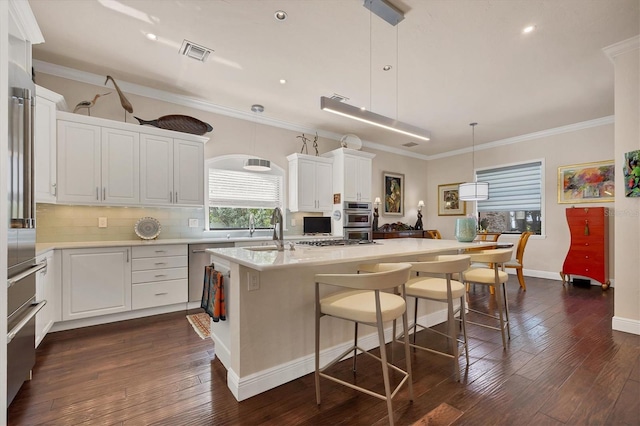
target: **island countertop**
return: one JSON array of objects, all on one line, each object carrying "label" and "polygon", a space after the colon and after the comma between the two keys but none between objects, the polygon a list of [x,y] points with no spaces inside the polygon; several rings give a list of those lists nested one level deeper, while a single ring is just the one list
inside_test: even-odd
[{"label": "island countertop", "polygon": [[264,246],[256,247],[213,248],[206,251],[216,256],[258,271],[265,271],[288,268],[314,266],[342,263],[375,261],[402,256],[411,256],[424,254],[463,251],[485,247],[495,247],[495,242],[479,242],[462,243],[455,240],[405,238],[407,239],[396,239],[376,240],[370,244],[319,247],[296,244],[292,251],[287,244],[284,251],[278,251]]}]

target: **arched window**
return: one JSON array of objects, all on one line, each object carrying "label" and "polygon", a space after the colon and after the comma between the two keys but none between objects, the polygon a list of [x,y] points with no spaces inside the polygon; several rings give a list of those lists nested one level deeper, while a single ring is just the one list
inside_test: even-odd
[{"label": "arched window", "polygon": [[243,170],[244,161],[250,156],[244,155],[227,155],[210,159],[206,161],[207,177],[208,221],[210,230],[246,229],[249,225],[249,218],[252,213],[255,219],[255,229],[270,228],[270,219],[274,208],[279,207],[284,211],[284,170],[271,162],[271,171],[261,172]]}]

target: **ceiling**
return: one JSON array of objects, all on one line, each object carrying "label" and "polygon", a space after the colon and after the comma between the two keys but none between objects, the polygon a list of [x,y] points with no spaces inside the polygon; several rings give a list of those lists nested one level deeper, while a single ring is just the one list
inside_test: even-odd
[{"label": "ceiling", "polygon": [[[251,116],[251,104],[264,104],[263,117],[338,135],[354,133],[364,141],[427,156],[471,147],[471,121],[479,122],[474,135],[477,145],[613,115],[613,66],[601,49],[640,33],[639,0],[389,0],[404,13],[404,20],[394,27],[363,7],[363,0],[29,0],[46,43],[34,46],[34,59],[101,75],[112,75],[117,80],[188,96]],[[349,98],[348,103],[431,131],[431,141],[425,142],[367,125],[320,110],[320,97],[335,94]],[[184,39],[214,50],[205,64],[178,54]],[[278,9],[287,12],[287,19],[279,22],[273,15]],[[521,31],[530,24],[536,29],[527,35]],[[158,41],[150,41],[145,34],[156,33]],[[409,149],[402,145],[413,141],[419,144]],[[384,64],[393,66],[390,71],[382,71]]]}]

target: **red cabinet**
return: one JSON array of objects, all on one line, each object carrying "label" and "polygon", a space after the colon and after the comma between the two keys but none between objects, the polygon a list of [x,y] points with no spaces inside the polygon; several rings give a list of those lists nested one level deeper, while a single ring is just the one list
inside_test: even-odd
[{"label": "red cabinet", "polygon": [[603,289],[607,289],[610,284],[608,277],[608,210],[604,207],[595,207],[579,208],[573,207],[566,209],[566,215],[571,237],[571,243],[560,274],[563,282],[571,280],[570,275],[577,275],[591,278],[601,283]]}]

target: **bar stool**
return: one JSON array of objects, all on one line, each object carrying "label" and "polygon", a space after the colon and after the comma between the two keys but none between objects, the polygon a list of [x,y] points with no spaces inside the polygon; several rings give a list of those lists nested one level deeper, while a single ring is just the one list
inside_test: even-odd
[{"label": "bar stool", "polygon": [[496,249],[490,250],[473,251],[469,252],[472,263],[486,263],[492,265],[492,267],[472,267],[463,273],[463,281],[467,284],[471,283],[492,286],[496,289],[495,294],[498,311],[498,317],[469,308],[469,312],[474,312],[491,318],[499,321],[500,326],[496,327],[485,324],[467,321],[467,323],[501,331],[503,347],[506,351],[507,345],[507,338],[510,339],[509,319],[507,295],[505,283],[508,281],[508,274],[502,270],[502,264],[510,260],[513,252],[513,249]]},{"label": "bar stool", "polygon": [[[465,314],[465,285],[453,279],[453,274],[458,274],[468,269],[470,265],[470,255],[439,255],[412,263],[412,271],[416,272],[418,276],[409,280],[406,285],[407,296],[415,297],[414,322],[410,329],[414,331],[412,347],[455,359],[455,374],[456,380],[460,380],[459,360],[459,345],[462,344],[465,352],[467,366],[469,361]],[[418,323],[417,315],[419,298],[447,303],[447,334]],[[416,334],[419,328],[429,330],[448,338],[450,352],[444,352],[421,346],[416,344]],[[457,335],[455,314],[459,313],[463,338],[460,340]],[[454,310],[453,299],[460,299],[460,306]],[[420,273],[427,273],[431,276],[420,276]]]},{"label": "bar stool", "polygon": [[[405,286],[410,277],[411,263],[381,263],[381,264],[358,265],[358,274],[316,274],[315,283],[316,316],[315,321],[315,380],[317,404],[321,404],[320,387],[320,376],[386,401],[390,425],[394,424],[392,400],[403,384],[408,383],[409,397],[413,402],[413,391],[411,371],[411,362],[409,349]],[[345,381],[324,372],[333,366],[354,350],[354,375],[355,373],[355,357],[358,350],[367,355],[381,362],[385,392],[383,395]],[[327,315],[355,322],[354,345],[320,369],[320,317]],[[404,340],[406,367],[406,372],[387,361],[383,323],[394,320],[402,316],[405,336]],[[380,358],[358,346],[357,337],[357,328],[359,322],[377,328],[379,342]],[[320,284],[347,288],[351,289],[320,298]],[[391,392],[388,368],[392,368],[403,376],[399,384]],[[392,293],[380,290],[392,290]]]}]

